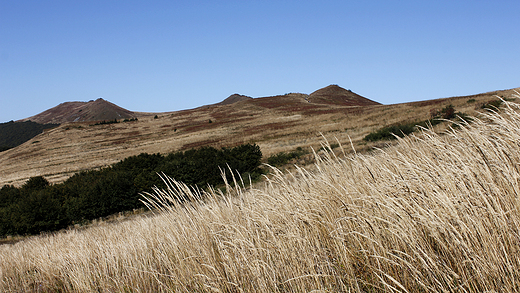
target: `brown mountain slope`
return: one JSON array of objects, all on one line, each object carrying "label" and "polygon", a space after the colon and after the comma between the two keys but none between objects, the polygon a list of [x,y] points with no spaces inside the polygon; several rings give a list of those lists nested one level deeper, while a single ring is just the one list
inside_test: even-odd
[{"label": "brown mountain slope", "polygon": [[304,94],[290,94],[281,96],[250,99],[231,104],[164,113],[137,113],[139,120],[132,122],[93,126],[88,122],[65,123],[58,127],[48,131],[17,147],[0,153],[0,187],[6,184],[21,185],[30,177],[43,175],[52,183],[61,182],[76,172],[105,166],[115,163],[124,158],[142,153],[166,153],[204,146],[229,147],[244,143],[255,143],[259,145],[265,158],[283,151],[288,152],[300,147],[310,151],[310,147],[317,151],[321,146],[322,135],[332,143],[341,143],[348,152],[352,144],[358,152],[371,149],[375,146],[383,146],[386,142],[367,143],[362,140],[367,134],[384,126],[429,119],[431,109],[440,109],[450,104],[458,111],[472,115],[476,115],[482,103],[496,98],[495,94],[504,98],[514,98],[515,90],[505,90],[464,97],[456,97],[402,104],[357,106],[328,103],[315,104],[306,100],[309,96]]},{"label": "brown mountain slope", "polygon": [[235,103],[240,101],[249,100],[253,99],[254,98],[247,96],[238,94],[235,94],[231,95],[227,98],[221,102],[214,105],[226,105]]},{"label": "brown mountain slope", "polygon": [[343,88],[336,85],[331,85],[313,92],[309,95],[298,93],[293,93],[277,96],[265,97],[246,100],[245,103],[268,109],[274,109],[285,112],[300,112],[307,115],[316,114],[329,113],[340,110],[343,111],[357,111],[359,107],[382,105]]},{"label": "brown mountain slope", "polygon": [[355,93],[349,90],[347,90],[337,85],[329,85],[310,94],[307,100],[313,103],[319,103],[339,105],[352,106],[361,106],[380,105],[380,103],[370,100]]},{"label": "brown mountain slope", "polygon": [[118,106],[103,99],[100,98],[94,101],[84,102],[66,102],[54,107],[34,116],[21,120],[26,121],[28,120],[44,124],[49,123],[57,123],[59,124],[69,122],[80,122],[109,120],[131,118],[136,117],[135,113]]}]

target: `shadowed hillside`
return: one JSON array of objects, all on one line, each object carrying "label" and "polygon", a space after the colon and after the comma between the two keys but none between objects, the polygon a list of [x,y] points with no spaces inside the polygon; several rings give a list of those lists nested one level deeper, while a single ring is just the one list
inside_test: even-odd
[{"label": "shadowed hillside", "polygon": [[13,148],[29,140],[41,133],[46,129],[53,128],[59,126],[58,124],[42,124],[31,121],[19,122],[10,121],[5,123],[0,123],[0,152],[8,149]]}]

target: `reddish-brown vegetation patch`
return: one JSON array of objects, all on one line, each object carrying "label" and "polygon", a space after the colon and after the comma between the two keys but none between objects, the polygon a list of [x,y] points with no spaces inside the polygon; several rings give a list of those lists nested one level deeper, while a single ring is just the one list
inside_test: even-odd
[{"label": "reddish-brown vegetation patch", "polygon": [[232,111],[234,110],[230,110],[228,111],[219,111],[211,113],[211,117],[216,120],[225,120],[236,121],[240,118],[247,118],[251,117],[251,113]]},{"label": "reddish-brown vegetation patch", "polygon": [[22,157],[26,159],[30,158],[35,157],[41,154],[41,151],[39,150],[30,150],[28,151],[24,151],[15,153],[8,158],[13,159],[20,158]]},{"label": "reddish-brown vegetation patch", "polygon": [[189,126],[182,129],[186,132],[193,132],[203,130],[212,129],[217,127],[223,124],[222,122],[214,122],[210,123],[208,122],[204,122],[206,123],[202,123],[195,125]]},{"label": "reddish-brown vegetation patch", "polygon": [[112,143],[113,145],[117,145],[122,144],[127,142],[127,139],[126,138],[122,138],[123,139],[114,140]]},{"label": "reddish-brown vegetation patch", "polygon": [[297,112],[314,111],[318,109],[324,109],[320,106],[319,106],[308,104],[299,104],[295,105],[288,105],[283,107],[283,110],[287,112]]},{"label": "reddish-brown vegetation patch", "polygon": [[293,127],[297,125],[297,122],[293,121],[289,121],[291,122],[282,122],[270,123],[261,125],[253,126],[246,128],[244,131],[245,134],[248,135],[256,133],[267,132],[271,131],[282,130],[288,128]]},{"label": "reddish-brown vegetation patch", "polygon": [[300,101],[296,100],[293,98],[285,96],[277,96],[275,97],[268,97],[255,99],[250,102],[254,104],[254,105],[270,109],[285,108],[297,105],[303,103]]},{"label": "reddish-brown vegetation patch", "polygon": [[181,150],[185,150],[194,148],[198,148],[206,146],[211,146],[215,147],[220,146],[220,140],[212,139],[208,140],[204,140],[191,143],[185,144],[181,147]]},{"label": "reddish-brown vegetation patch", "polygon": [[435,105],[440,104],[446,101],[444,100],[446,99],[439,99],[435,100],[431,100],[409,103],[412,105],[416,107],[421,107]]},{"label": "reddish-brown vegetation patch", "polygon": [[133,131],[125,133],[125,136],[137,136],[141,133],[138,131]]}]

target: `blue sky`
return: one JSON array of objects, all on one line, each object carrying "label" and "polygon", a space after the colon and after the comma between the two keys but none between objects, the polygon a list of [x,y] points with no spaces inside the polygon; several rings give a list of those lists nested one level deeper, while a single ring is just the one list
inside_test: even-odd
[{"label": "blue sky", "polygon": [[25,118],[67,101],[87,101],[100,97],[133,111],[159,112],[181,110],[218,102],[235,93],[259,97],[295,92],[308,93],[331,84],[336,84],[383,104],[389,104],[470,94],[520,87],[520,1],[442,1],[283,1],[250,0],[230,1],[119,1],[115,0],[95,1],[53,1],[1,0],[0,5],[0,122]]}]

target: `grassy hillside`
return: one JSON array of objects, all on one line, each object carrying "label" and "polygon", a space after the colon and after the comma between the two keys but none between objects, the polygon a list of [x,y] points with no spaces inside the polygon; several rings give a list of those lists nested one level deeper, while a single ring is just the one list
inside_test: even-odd
[{"label": "grassy hillside", "polygon": [[135,219],[113,224],[102,223],[84,230],[71,230],[52,235],[36,237],[15,244],[0,246],[0,291],[12,292],[318,292],[520,292],[520,241],[520,203],[518,199],[520,151],[520,107],[508,102],[503,113],[484,116],[443,135],[427,131],[416,137],[400,139],[398,145],[368,155],[356,154],[338,158],[332,155],[320,157],[314,171],[300,169],[292,175],[285,175],[275,170],[273,176],[263,187],[256,189],[229,189],[228,193],[209,192],[202,195],[202,199],[186,206],[175,204],[175,196],[201,198],[201,194],[194,194],[181,183],[169,181],[170,189],[147,195],[148,203],[159,208],[153,216],[140,216]]},{"label": "grassy hillside", "polygon": [[292,152],[299,147],[307,150],[320,148],[319,140],[322,135],[332,141],[347,145],[352,142],[358,151],[370,150],[375,146],[383,146],[387,142],[369,142],[362,140],[366,135],[383,127],[426,120],[432,117],[432,113],[452,104],[458,112],[475,115],[487,101],[497,99],[496,95],[506,98],[512,98],[514,90],[505,90],[476,95],[391,105],[352,105],[351,100],[358,97],[352,93],[324,98],[329,92],[318,91],[319,95],[289,94],[272,97],[249,99],[228,105],[212,106],[182,111],[162,113],[133,113],[138,117],[138,121],[93,126],[91,122],[67,123],[49,131],[23,146],[0,153],[0,187],[6,184],[21,186],[31,177],[43,176],[51,183],[61,183],[77,172],[99,168],[114,164],[127,157],[145,153],[158,153],[165,154],[205,146],[218,148],[250,143],[259,145],[265,158],[283,152]]}]

